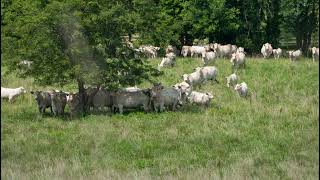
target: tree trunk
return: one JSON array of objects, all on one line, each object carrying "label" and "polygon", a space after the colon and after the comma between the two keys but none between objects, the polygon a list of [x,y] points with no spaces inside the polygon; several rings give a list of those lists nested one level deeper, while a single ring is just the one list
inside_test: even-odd
[{"label": "tree trunk", "polygon": [[301,32],[297,32],[296,35],[296,49],[298,49],[302,47],[302,33]]},{"label": "tree trunk", "polygon": [[132,39],[132,33],[128,33],[128,39],[130,43]]},{"label": "tree trunk", "polygon": [[84,87],[84,83],[81,79],[77,79],[78,85],[79,94],[80,98],[80,106],[82,110],[83,113],[86,114],[86,110],[87,98],[86,92]]}]

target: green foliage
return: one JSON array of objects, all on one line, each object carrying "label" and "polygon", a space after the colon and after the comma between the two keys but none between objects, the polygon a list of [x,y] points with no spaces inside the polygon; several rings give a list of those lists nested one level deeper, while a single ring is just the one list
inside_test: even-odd
[{"label": "green foliage", "polygon": [[27,59],[33,61],[32,68],[26,71],[20,71],[22,77],[31,76],[35,78],[36,82],[43,85],[48,85],[57,83],[61,85],[69,83],[75,80],[81,80],[89,84],[100,84],[110,87],[132,85],[142,81],[142,79],[148,79],[157,71],[146,64],[143,60],[135,58],[133,51],[123,45],[121,36],[134,28],[130,22],[128,11],[120,4],[113,5],[113,2],[103,2],[95,1],[85,2],[81,1],[63,2],[54,1],[45,3],[21,1],[12,1],[11,5],[3,5],[4,13],[1,32],[3,45],[2,50],[5,63],[9,66],[11,71],[17,68],[16,64],[23,59]]},{"label": "green foliage", "polygon": [[311,44],[311,37],[313,33],[317,31],[319,23],[319,5],[318,1],[313,0],[291,1],[287,0],[283,0],[281,4],[281,15],[283,18],[283,26],[286,31],[293,34],[296,38],[296,47],[302,49],[306,53]]}]

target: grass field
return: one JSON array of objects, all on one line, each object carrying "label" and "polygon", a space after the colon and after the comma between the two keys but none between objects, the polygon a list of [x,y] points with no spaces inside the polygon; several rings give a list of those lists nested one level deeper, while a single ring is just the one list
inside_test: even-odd
[{"label": "grass field", "polygon": [[[176,112],[153,113],[133,112],[122,115],[90,115],[80,119],[70,121],[64,118],[42,117],[38,114],[36,104],[30,93],[20,97],[11,105],[6,101],[1,101],[1,178],[6,179],[319,179],[319,62],[313,63],[311,59],[303,59],[298,62],[292,63],[287,59],[273,60],[252,59],[247,60],[247,69],[238,71],[240,82],[245,81],[248,85],[252,97],[248,99],[241,98],[233,91],[227,88],[224,77],[230,74],[232,64],[227,60],[219,59],[216,64],[219,71],[218,79],[221,83],[208,83],[196,91],[211,92],[215,96],[209,109],[188,105]],[[164,75],[158,78],[166,87],[181,82],[181,74],[192,72],[195,67],[202,65],[199,60],[188,58],[177,58],[177,67],[166,69]],[[24,86],[27,90],[36,89],[51,89],[39,87],[33,84],[31,79],[19,79],[12,75],[1,77],[1,85],[5,87],[13,87]],[[62,88],[66,90],[74,90],[75,84]],[[145,82],[138,87],[149,87],[149,83]],[[151,63],[156,66],[160,59],[155,59]]]}]

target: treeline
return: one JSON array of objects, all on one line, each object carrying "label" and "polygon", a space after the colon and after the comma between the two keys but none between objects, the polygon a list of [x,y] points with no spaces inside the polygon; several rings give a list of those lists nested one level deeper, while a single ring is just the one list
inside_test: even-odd
[{"label": "treeline", "polygon": [[[60,15],[62,19],[65,13],[72,13],[77,11],[78,22],[85,28],[86,36],[97,41],[99,35],[93,33],[104,25],[104,30],[99,33],[106,33],[113,37],[119,35],[127,35],[130,37],[134,34],[139,35],[140,42],[161,46],[165,46],[171,44],[178,46],[187,45],[191,45],[195,39],[204,39],[208,38],[209,42],[215,42],[237,44],[243,46],[250,52],[259,50],[264,42],[269,42],[277,48],[279,44],[281,30],[294,35],[296,40],[296,48],[301,48],[305,52],[310,45],[312,34],[317,32],[319,12],[319,3],[315,0],[266,0],[262,1],[244,0],[131,0],[104,1],[100,0],[80,1],[58,1],[61,5],[62,9],[55,9],[50,4],[58,2],[47,0],[43,0],[35,2],[31,1],[13,0],[5,0],[1,2],[2,13],[1,16],[1,27],[17,25],[22,22],[16,22],[16,16],[22,16],[22,18],[29,18],[28,16],[38,16],[39,20],[46,17],[40,13],[31,14],[35,11],[42,11],[51,9],[52,16]],[[72,7],[69,11],[62,6]],[[8,36],[2,32],[2,36]],[[113,47],[109,48],[113,53]],[[107,19],[103,19],[99,16],[101,16]]]}]

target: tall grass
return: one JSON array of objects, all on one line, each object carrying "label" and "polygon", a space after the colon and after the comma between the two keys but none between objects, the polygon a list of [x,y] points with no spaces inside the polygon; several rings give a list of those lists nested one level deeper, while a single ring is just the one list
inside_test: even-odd
[{"label": "tall grass", "polygon": [[[240,82],[244,81],[248,84],[252,97],[247,99],[241,98],[231,89],[227,88],[224,77],[231,74],[230,61],[219,59],[216,64],[219,71],[218,79],[220,84],[209,82],[196,91],[213,93],[214,97],[210,108],[206,108],[188,105],[175,112],[152,113],[132,112],[121,115],[91,115],[71,121],[64,118],[55,118],[48,115],[41,117],[38,113],[36,105],[30,93],[20,97],[12,104],[2,100],[1,105],[1,177],[5,179],[163,179],[304,179],[314,179],[319,177],[319,125],[319,64],[306,59],[293,63],[287,59],[273,60],[251,59],[249,57],[246,69],[238,71]],[[164,69],[164,74],[157,79],[166,86],[170,86],[181,81],[181,74],[192,72],[194,68],[201,65],[200,60],[191,58],[177,58],[177,67]],[[2,86],[7,87],[23,86],[29,89],[47,89],[33,84],[32,79],[18,79],[13,74],[2,78]],[[160,59],[154,59],[150,62],[155,66],[159,63]],[[145,82],[138,87],[149,87],[151,83]],[[66,90],[75,90],[73,85],[69,85]],[[61,87],[49,87],[52,88],[61,89]]]}]

